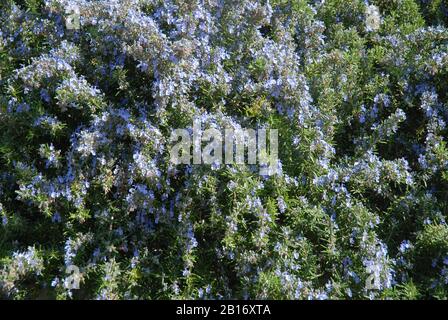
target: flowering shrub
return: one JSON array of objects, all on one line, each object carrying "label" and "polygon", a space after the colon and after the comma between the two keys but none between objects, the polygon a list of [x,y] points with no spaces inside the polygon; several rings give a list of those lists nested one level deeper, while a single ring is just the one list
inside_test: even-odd
[{"label": "flowering shrub", "polygon": [[[196,298],[303,299],[377,299],[448,298],[448,152],[446,123],[448,119],[448,9],[444,1],[412,0],[336,0],[318,1],[296,0],[3,0],[0,5],[0,288],[2,298],[145,299]],[[170,133],[177,128],[192,128],[194,121],[204,128],[276,128],[279,132],[279,161],[276,175],[262,176],[253,165],[175,165],[170,162]],[[79,290],[70,286],[73,275],[65,271],[71,266],[78,267]]]}]

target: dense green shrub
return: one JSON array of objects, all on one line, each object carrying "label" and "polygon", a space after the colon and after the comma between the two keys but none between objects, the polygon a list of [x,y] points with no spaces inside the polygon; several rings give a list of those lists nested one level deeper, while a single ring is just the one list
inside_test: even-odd
[{"label": "dense green shrub", "polygon": [[[2,0],[0,6],[0,234],[0,293],[3,298],[114,299],[228,298],[317,299],[448,299],[448,154],[446,122],[448,118],[448,7],[444,0],[313,1],[299,0],[107,0]],[[174,128],[191,128],[195,120],[204,128],[275,128],[279,130],[279,173],[269,176],[260,175],[256,165],[173,165],[170,161],[170,135]],[[67,268],[74,265],[80,268],[80,289],[70,289]],[[79,15],[80,27],[68,24]],[[368,286],[372,275],[376,287]]]}]

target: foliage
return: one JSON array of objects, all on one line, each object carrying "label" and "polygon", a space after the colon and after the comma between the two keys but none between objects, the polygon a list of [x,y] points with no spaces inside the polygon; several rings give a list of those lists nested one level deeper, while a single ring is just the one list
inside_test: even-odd
[{"label": "foliage", "polygon": [[[246,0],[97,0],[3,0],[0,5],[0,246],[0,293],[3,298],[102,299],[244,298],[253,299],[448,299],[448,148],[446,143],[448,112],[448,15],[445,1],[389,0],[366,1]],[[191,128],[194,120],[206,128],[278,128],[280,171],[276,176],[260,176],[256,167],[240,165],[175,165],[169,163],[170,132],[177,128]],[[80,290],[69,289],[66,267],[76,264],[81,273]],[[67,29],[67,7],[79,7],[80,29]],[[366,285],[373,267],[380,283],[374,291]]]}]

